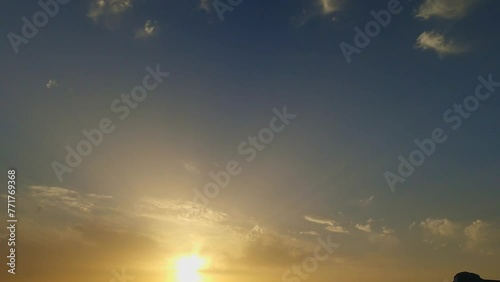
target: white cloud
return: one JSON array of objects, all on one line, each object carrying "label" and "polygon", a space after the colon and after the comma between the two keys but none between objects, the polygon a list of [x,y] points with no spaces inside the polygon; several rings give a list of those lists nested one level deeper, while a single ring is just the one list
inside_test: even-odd
[{"label": "white cloud", "polygon": [[349,231],[345,229],[341,226],[336,223],[335,220],[331,219],[323,218],[322,217],[308,216],[307,215],[303,217],[308,221],[319,224],[324,225],[329,225],[324,229],[331,232],[338,233],[349,233]]},{"label": "white cloud", "polygon": [[450,220],[446,219],[435,219],[429,218],[424,221],[420,222],[420,227],[425,230],[434,235],[436,235],[448,237],[454,235],[456,232],[458,227],[457,224],[451,222]]},{"label": "white cloud", "polygon": [[157,34],[159,27],[157,23],[150,20],[147,20],[142,28],[136,30],[135,33],[134,38],[137,39],[143,39],[151,37]]},{"label": "white cloud", "polygon": [[356,224],[355,227],[360,230],[366,232],[371,232],[372,230],[372,228],[370,224],[369,223],[365,225],[360,224]]},{"label": "white cloud", "polygon": [[426,50],[430,50],[434,51],[441,57],[446,56],[444,55],[458,54],[466,52],[470,49],[465,46],[459,44],[450,39],[446,39],[443,34],[441,34],[433,30],[434,31],[424,32],[416,39],[415,47],[421,49]]},{"label": "white cloud", "polygon": [[332,219],[323,218],[319,217],[311,216],[306,215],[305,217],[304,215],[304,219],[311,222],[326,225],[334,225],[335,223],[336,222]]},{"label": "white cloud", "polygon": [[470,11],[479,1],[477,0],[425,0],[419,8],[416,17],[421,18],[426,20],[433,17],[437,18],[448,19],[446,20],[460,19],[466,16]]},{"label": "white cloud", "polygon": [[56,80],[51,79],[47,82],[46,87],[49,89],[58,87],[59,85]]}]

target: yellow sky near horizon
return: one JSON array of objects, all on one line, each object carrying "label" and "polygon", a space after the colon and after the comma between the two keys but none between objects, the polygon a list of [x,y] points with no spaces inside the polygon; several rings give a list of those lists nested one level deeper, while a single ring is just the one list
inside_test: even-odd
[{"label": "yellow sky near horizon", "polygon": [[[23,219],[18,231],[18,281],[52,282],[57,281],[121,281],[116,277],[126,277],[132,281],[161,282],[212,282],[281,281],[285,282],[314,281],[359,281],[380,282],[384,281],[441,282],[452,277],[457,272],[465,270],[480,272],[484,277],[497,277],[499,273],[492,273],[497,255],[471,254],[456,250],[446,254],[438,249],[421,252],[423,242],[404,242],[398,232],[376,234],[372,232],[332,232],[301,232],[259,225],[257,219],[240,215],[235,216],[187,201],[172,200],[144,197],[130,206],[118,204],[113,196],[90,194],[82,194],[69,189],[53,187],[32,186],[20,197],[24,207],[20,212]],[[319,217],[307,216],[299,220],[321,226],[333,224],[331,220]],[[2,236],[0,242],[4,245],[6,236]],[[440,229],[443,233],[444,225],[440,225]]]}]

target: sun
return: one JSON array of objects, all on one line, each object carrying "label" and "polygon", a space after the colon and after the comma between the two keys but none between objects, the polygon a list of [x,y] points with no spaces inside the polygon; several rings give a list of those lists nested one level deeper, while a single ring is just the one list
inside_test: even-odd
[{"label": "sun", "polygon": [[181,257],[177,260],[175,264],[176,268],[176,272],[177,282],[201,282],[202,280],[201,276],[199,272],[205,265],[205,259],[202,258],[196,255],[187,256]]}]

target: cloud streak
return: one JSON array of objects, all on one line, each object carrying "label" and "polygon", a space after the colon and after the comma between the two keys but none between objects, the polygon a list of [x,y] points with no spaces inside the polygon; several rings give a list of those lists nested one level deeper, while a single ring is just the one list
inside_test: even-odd
[{"label": "cloud streak", "polygon": [[335,220],[331,219],[324,218],[307,215],[303,217],[305,218],[304,219],[310,222],[319,224],[324,225],[329,225],[324,229],[326,230],[335,233],[349,233],[349,231],[345,229],[341,226],[336,223]]},{"label": "cloud streak", "polygon": [[475,0],[425,0],[419,8],[416,17],[425,20],[432,18],[436,18],[450,20],[455,20],[464,18],[472,9],[479,1]]},{"label": "cloud streak", "polygon": [[454,40],[446,39],[444,35],[433,30],[424,32],[418,37],[415,44],[415,48],[425,50],[430,50],[435,52],[441,57],[448,55],[454,55],[463,53],[468,52],[470,48],[457,43]]}]

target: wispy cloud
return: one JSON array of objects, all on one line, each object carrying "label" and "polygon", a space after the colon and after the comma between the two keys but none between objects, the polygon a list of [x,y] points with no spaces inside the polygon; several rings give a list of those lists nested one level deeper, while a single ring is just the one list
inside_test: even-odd
[{"label": "wispy cloud", "polygon": [[304,219],[311,222],[326,225],[334,225],[335,223],[335,221],[331,219],[324,218],[312,216],[307,215],[303,217],[305,218]]},{"label": "wispy cloud", "polygon": [[314,231],[305,231],[298,233],[304,235],[319,236],[319,233],[318,233]]},{"label": "wispy cloud", "polygon": [[441,34],[433,30],[434,31],[424,32],[417,38],[415,45],[416,48],[424,50],[431,50],[437,53],[441,57],[448,55],[458,54],[465,53],[471,49],[458,43],[450,39],[446,39],[443,34]]},{"label": "wispy cloud", "polygon": [[466,16],[471,10],[479,1],[477,0],[425,0],[419,8],[417,12],[416,17],[426,20],[430,18],[438,18],[450,20],[460,19]]},{"label": "wispy cloud", "polygon": [[135,208],[138,212],[138,216],[159,220],[164,220],[174,222],[183,222],[194,221],[210,223],[221,222],[225,221],[228,217],[227,214],[207,208],[201,205],[190,201],[170,200],[161,200],[149,197],[142,197],[136,204]]},{"label": "wispy cloud", "polygon": [[49,207],[56,207],[65,210],[73,210],[85,212],[91,211],[95,206],[97,202],[102,200],[111,199],[112,196],[91,194],[81,194],[69,189],[59,187],[39,186],[31,186],[29,189],[30,196],[37,200],[40,208]]}]

